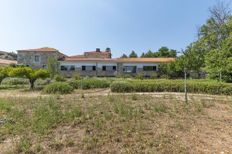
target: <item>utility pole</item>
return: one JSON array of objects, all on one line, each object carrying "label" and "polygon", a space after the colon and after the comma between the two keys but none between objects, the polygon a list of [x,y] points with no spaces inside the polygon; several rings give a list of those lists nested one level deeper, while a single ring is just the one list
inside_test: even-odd
[{"label": "utility pole", "polygon": [[220,68],[219,76],[219,80],[221,83],[222,79],[222,75],[221,70]]},{"label": "utility pole", "polygon": [[185,77],[184,81],[185,79],[184,83],[185,97],[185,102],[187,105],[188,101],[187,88],[187,70],[188,69],[184,68],[184,79]]}]

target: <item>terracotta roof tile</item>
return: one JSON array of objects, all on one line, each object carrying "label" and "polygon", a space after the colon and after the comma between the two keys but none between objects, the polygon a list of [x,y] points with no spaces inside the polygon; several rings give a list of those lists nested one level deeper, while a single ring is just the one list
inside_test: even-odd
[{"label": "terracotta roof tile", "polygon": [[64,61],[84,61],[88,62],[91,61],[95,62],[104,61],[110,62],[113,61],[111,62],[115,61],[116,63],[116,59],[104,58],[89,58],[75,57],[66,57]]},{"label": "terracotta roof tile", "polygon": [[16,50],[20,52],[21,51],[32,51],[45,52],[50,52],[59,51],[57,49],[48,47],[42,47],[44,48],[30,49],[18,50]]},{"label": "terracotta roof tile", "polygon": [[116,62],[129,62],[127,63],[134,62],[155,62],[159,63],[166,62],[170,62],[175,61],[175,58],[111,58],[113,59],[109,58],[86,58],[71,56],[73,57],[66,57],[64,61],[94,61],[98,62],[99,61]]},{"label": "terracotta roof tile", "polygon": [[85,56],[83,55],[72,55],[74,56],[69,56],[69,58],[85,58]]},{"label": "terracotta roof tile", "polygon": [[117,61],[120,62],[161,62],[159,63],[164,62],[170,62],[175,61],[175,58],[118,58]]}]

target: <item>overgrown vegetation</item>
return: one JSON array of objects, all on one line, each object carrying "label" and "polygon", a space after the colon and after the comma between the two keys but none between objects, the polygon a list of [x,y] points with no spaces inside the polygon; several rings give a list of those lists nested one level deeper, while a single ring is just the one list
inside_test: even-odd
[{"label": "overgrown vegetation", "polygon": [[54,82],[50,84],[46,86],[45,85],[44,91],[45,93],[52,94],[66,94],[70,93],[74,90],[72,86],[71,87],[68,83],[62,82]]},{"label": "overgrown vegetation", "polygon": [[[225,121],[226,117],[217,115],[219,110],[224,112],[231,115],[230,104],[227,99],[217,98],[190,97],[190,103],[187,105],[174,95],[153,96],[149,95],[117,95],[99,96],[91,97],[86,95],[84,99],[77,95],[71,95],[62,97],[58,96],[48,97],[24,97],[0,99],[0,142],[1,152],[14,153],[54,153],[58,152],[65,153],[92,153],[115,153],[120,148],[121,152],[140,153],[148,152],[151,153],[185,153],[204,152],[205,149],[209,149],[213,153],[223,148],[219,145],[212,148],[210,145],[214,142],[219,142],[223,140],[224,145],[231,145],[231,138],[219,138],[222,136],[229,135],[231,125]],[[216,129],[224,128],[217,134],[213,133],[215,130],[215,124],[217,125]],[[209,138],[214,138],[214,141],[205,139],[206,132]],[[230,147],[223,147],[224,150],[230,150]],[[199,130],[197,134],[193,133],[195,130]],[[191,142],[191,146],[185,143]],[[11,148],[6,147],[11,146]]]},{"label": "overgrown vegetation", "polygon": [[[184,92],[184,84],[183,80],[129,80],[127,81],[116,81],[112,83],[111,87],[111,91],[114,92]],[[232,86],[231,84],[216,82],[218,81],[202,80],[189,80],[187,83],[187,88],[188,92],[193,93],[198,93],[215,94],[232,95]]]},{"label": "overgrown vegetation", "polygon": [[73,88],[78,89],[87,89],[102,88],[109,88],[111,83],[111,80],[109,79],[105,79],[89,78],[84,78],[86,79],[77,80],[73,79],[75,80],[71,80],[68,82]]},{"label": "overgrown vegetation", "polygon": [[12,67],[10,66],[8,67],[0,68],[0,74],[2,74],[2,78],[11,77],[25,78],[29,80],[31,90],[32,89],[34,89],[34,83],[35,83],[37,79],[44,79],[48,77],[49,75],[48,71],[44,69],[40,69],[34,70],[33,69],[29,67],[20,66],[16,66]]}]

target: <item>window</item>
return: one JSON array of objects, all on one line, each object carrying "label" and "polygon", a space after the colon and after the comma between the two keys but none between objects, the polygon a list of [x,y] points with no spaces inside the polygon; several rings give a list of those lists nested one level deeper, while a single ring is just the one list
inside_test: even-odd
[{"label": "window", "polygon": [[96,70],[96,66],[82,66],[82,71],[95,71]]},{"label": "window", "polygon": [[39,55],[35,55],[34,60],[36,62],[40,62],[40,56]]},{"label": "window", "polygon": [[103,66],[102,69],[104,71],[116,71],[116,66]]},{"label": "window", "polygon": [[70,69],[68,70],[73,71],[75,70],[75,66],[71,65],[73,66],[70,66]]},{"label": "window", "polygon": [[137,67],[135,66],[124,66],[123,71],[126,73],[136,73],[136,71]]},{"label": "window", "polygon": [[104,71],[106,71],[106,66],[103,66],[102,69]]},{"label": "window", "polygon": [[143,70],[146,71],[156,71],[157,69],[157,67],[155,66],[143,66]]},{"label": "window", "polygon": [[47,67],[44,63],[42,67],[44,68],[48,68]]},{"label": "window", "polygon": [[61,66],[61,70],[63,71],[67,71],[68,70],[67,66]]},{"label": "window", "polygon": [[116,66],[113,66],[113,70],[116,71]]}]

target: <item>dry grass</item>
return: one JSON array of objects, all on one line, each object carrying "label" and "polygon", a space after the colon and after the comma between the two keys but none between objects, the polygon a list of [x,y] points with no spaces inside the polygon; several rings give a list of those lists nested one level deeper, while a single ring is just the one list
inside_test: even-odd
[{"label": "dry grass", "polygon": [[192,95],[189,99],[189,104],[184,104],[182,95],[178,94],[136,94],[126,95],[120,94],[114,95],[107,93],[103,96],[100,95],[101,91],[97,91],[95,96],[94,93],[82,95],[82,92],[75,94],[63,96],[50,96],[42,97],[37,92],[33,93],[35,97],[28,97],[18,96],[17,98],[7,97],[0,99],[0,119],[4,119],[0,127],[0,153],[166,153],[228,153],[232,151],[232,102],[225,97],[221,96],[204,96]]}]

